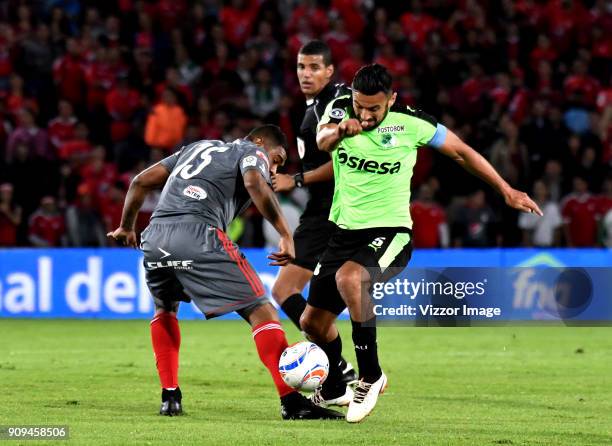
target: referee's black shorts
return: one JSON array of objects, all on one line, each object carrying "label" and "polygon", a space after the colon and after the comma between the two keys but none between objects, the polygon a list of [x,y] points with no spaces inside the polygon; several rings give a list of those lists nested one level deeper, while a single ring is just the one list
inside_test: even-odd
[{"label": "referee's black shorts", "polygon": [[348,261],[356,262],[366,268],[370,274],[371,284],[378,282],[384,282],[397,275],[407,266],[412,254],[412,242],[411,231],[407,228],[384,227],[354,230],[336,229],[329,241],[328,247],[321,257],[315,270],[310,286],[310,290],[307,302],[311,306],[327,310],[338,315],[345,309],[346,305],[338,290],[335,275],[342,265]]},{"label": "referee's black shorts", "polygon": [[329,221],[328,212],[319,214],[309,214],[305,213],[300,219],[300,223],[293,234],[296,256],[293,262],[296,265],[309,270],[314,271],[320,257],[326,249],[330,238],[336,229],[336,225]]}]

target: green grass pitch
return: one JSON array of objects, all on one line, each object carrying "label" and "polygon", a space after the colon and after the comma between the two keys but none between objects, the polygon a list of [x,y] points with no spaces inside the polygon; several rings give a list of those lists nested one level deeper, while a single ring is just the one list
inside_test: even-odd
[{"label": "green grass pitch", "polygon": [[[521,327],[469,328],[379,328],[379,347],[382,365],[389,378],[389,386],[372,415],[361,424],[351,426],[345,422],[281,422],[278,402],[271,380],[258,360],[248,325],[240,321],[182,322],[181,379],[186,416],[173,418],[158,417],[159,389],[149,340],[148,321],[41,321],[0,319],[0,381],[4,392],[0,409],[0,424],[70,425],[70,444],[123,445],[131,444],[278,445],[603,445],[612,445],[612,332],[611,328]],[[347,358],[354,360],[348,324],[340,324]],[[300,340],[298,331],[286,324],[289,342]],[[21,444],[44,444],[28,441]]]}]

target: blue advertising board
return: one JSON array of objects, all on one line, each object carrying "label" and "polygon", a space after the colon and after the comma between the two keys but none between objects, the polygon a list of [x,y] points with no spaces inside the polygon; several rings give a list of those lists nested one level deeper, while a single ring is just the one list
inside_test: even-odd
[{"label": "blue advertising board", "polygon": [[[0,318],[86,318],[119,319],[149,318],[153,312],[153,306],[145,281],[141,252],[132,249],[111,248],[107,249],[0,249]],[[498,249],[462,250],[416,250],[410,263],[411,268],[475,267],[490,268],[547,266],[552,267],[612,267],[612,250],[595,249],[573,250]],[[269,295],[279,269],[268,265],[268,251],[263,249],[245,249],[244,252],[261,278]],[[201,319],[202,315],[193,305],[183,304],[179,316],[184,319]]]}]

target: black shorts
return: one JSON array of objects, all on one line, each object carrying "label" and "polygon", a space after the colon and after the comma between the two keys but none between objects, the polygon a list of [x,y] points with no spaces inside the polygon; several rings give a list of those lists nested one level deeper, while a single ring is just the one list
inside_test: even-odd
[{"label": "black shorts", "polygon": [[178,301],[193,302],[207,318],[219,316],[233,311],[246,312],[268,301],[263,284],[249,262],[223,231],[205,223],[195,221],[159,222],[153,221],[142,234],[141,248],[144,254],[144,262],[146,282],[153,296],[156,305],[169,310],[173,309]]},{"label": "black shorts", "polygon": [[410,259],[412,251],[411,231],[406,228],[372,228],[357,230],[347,230],[338,228],[331,237],[327,248],[315,269],[308,298],[308,305],[327,310],[335,314],[339,314],[347,307],[337,289],[335,275],[338,270],[347,261],[353,261],[365,267],[370,273],[371,283],[382,282],[386,281],[398,274],[406,267]]},{"label": "black shorts", "polygon": [[314,270],[320,257],[327,247],[328,242],[331,236],[336,230],[336,226],[328,220],[328,214],[309,215],[305,214],[300,218],[300,223],[293,234],[296,256],[293,262],[296,265],[314,272]]}]

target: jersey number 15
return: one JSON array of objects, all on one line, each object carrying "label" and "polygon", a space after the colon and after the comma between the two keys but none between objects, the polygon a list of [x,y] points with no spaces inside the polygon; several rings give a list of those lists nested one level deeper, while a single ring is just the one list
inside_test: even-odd
[{"label": "jersey number 15", "polygon": [[224,152],[231,148],[228,146],[214,146],[214,144],[210,142],[201,142],[193,151],[187,158],[187,159],[175,168],[170,176],[175,176],[180,175],[181,178],[186,179],[190,179],[198,174],[207,166],[212,162],[211,152]]}]

